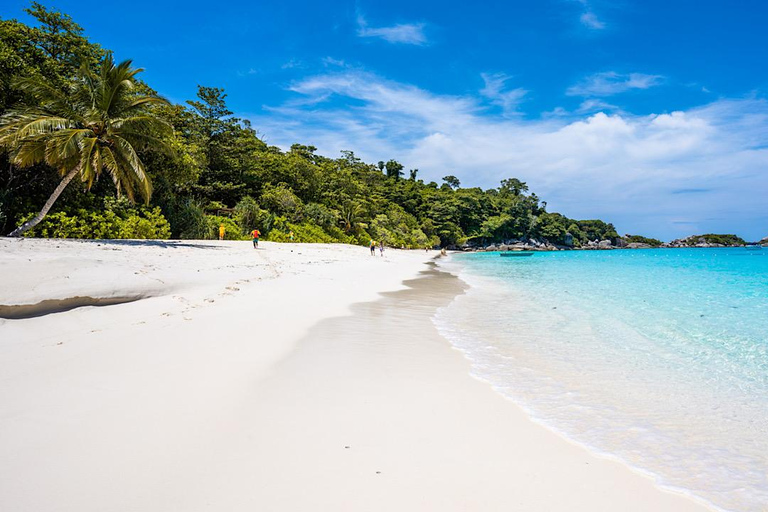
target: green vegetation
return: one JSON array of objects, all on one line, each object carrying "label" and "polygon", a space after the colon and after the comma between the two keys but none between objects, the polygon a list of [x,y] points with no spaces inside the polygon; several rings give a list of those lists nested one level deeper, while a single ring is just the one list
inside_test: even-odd
[{"label": "green vegetation", "polygon": [[[226,105],[226,93],[220,88],[199,86],[197,97],[183,105],[168,104],[137,77],[139,71],[128,61],[115,65],[109,52],[88,41],[79,26],[67,16],[33,3],[28,12],[36,18],[38,26],[27,26],[15,20],[0,20],[0,144],[0,233],[8,233],[21,224],[30,236],[99,237],[217,238],[219,225],[224,222],[227,238],[244,239],[257,226],[267,240],[286,241],[291,231],[298,242],[338,242],[366,244],[372,239],[394,246],[416,247],[479,244],[528,238],[578,246],[589,241],[619,238],[613,226],[600,220],[578,221],[546,210],[545,204],[520,179],[506,179],[495,189],[462,188],[459,179],[449,174],[439,184],[418,179],[419,169],[408,170],[395,159],[370,165],[348,150],[336,159],[318,155],[314,146],[295,144],[287,151],[265,144],[248,121],[236,118]],[[131,206],[137,192],[147,206]]]},{"label": "green vegetation", "polygon": [[705,234],[689,238],[689,240],[694,240],[703,239],[706,243],[713,244],[718,244],[726,246],[745,245],[746,241],[736,235],[730,234]]},{"label": "green vegetation", "polygon": [[649,245],[653,247],[657,247],[662,246],[663,242],[659,240],[638,235],[625,235],[624,240],[628,243],[641,243]]},{"label": "green vegetation", "polygon": [[159,207],[137,207],[125,201],[107,197],[102,208],[80,208],[68,211],[58,211],[48,215],[32,229],[26,232],[24,236],[36,236],[56,238],[105,239],[168,239],[171,233],[169,223],[162,215]]}]

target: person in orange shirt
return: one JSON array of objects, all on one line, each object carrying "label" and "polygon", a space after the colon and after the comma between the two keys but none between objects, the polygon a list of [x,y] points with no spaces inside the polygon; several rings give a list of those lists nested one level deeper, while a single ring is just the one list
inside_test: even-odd
[{"label": "person in orange shirt", "polygon": [[225,232],[225,228],[223,223],[222,223],[219,228],[219,240],[224,240]]},{"label": "person in orange shirt", "polygon": [[253,247],[256,248],[258,247],[259,238],[260,236],[260,232],[257,228],[252,231],[253,241]]}]

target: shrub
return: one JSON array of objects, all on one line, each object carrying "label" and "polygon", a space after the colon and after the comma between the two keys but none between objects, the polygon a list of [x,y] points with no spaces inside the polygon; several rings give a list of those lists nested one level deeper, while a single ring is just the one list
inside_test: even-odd
[{"label": "shrub", "polygon": [[249,235],[254,229],[258,229],[266,236],[271,229],[274,221],[274,216],[266,210],[261,209],[253,198],[249,197],[244,197],[235,207],[235,218],[241,229],[244,234]]},{"label": "shrub", "polygon": [[292,219],[297,219],[301,216],[302,202],[291,189],[282,184],[266,188],[261,197],[261,202],[268,210]]},{"label": "shrub", "polygon": [[336,225],[339,219],[335,213],[328,208],[321,204],[315,203],[310,203],[305,206],[303,214],[305,220],[321,227],[328,231],[331,227]]},{"label": "shrub", "polygon": [[179,233],[179,238],[184,239],[204,239],[208,238],[209,224],[203,209],[200,204],[190,200],[183,203],[176,211],[175,217],[176,221],[174,224]]},{"label": "shrub", "polygon": [[[31,237],[89,239],[167,239],[171,236],[170,225],[158,207],[151,208],[132,205],[125,200],[118,200],[107,197],[104,201],[104,209],[95,211],[82,208],[68,212],[62,211],[47,215],[35,228],[27,232],[24,236]],[[35,213],[30,213],[22,218],[22,222],[32,217]]]},{"label": "shrub", "polygon": [[250,236],[243,233],[242,228],[232,219],[228,217],[212,215],[206,215],[207,229],[204,239],[218,239],[219,235],[219,227],[224,224],[225,232],[224,240],[245,240],[250,238]]},{"label": "shrub", "polygon": [[171,236],[170,225],[163,216],[158,206],[146,212],[143,217],[138,215],[132,215],[123,221],[120,230],[120,238],[137,239],[167,239]]}]

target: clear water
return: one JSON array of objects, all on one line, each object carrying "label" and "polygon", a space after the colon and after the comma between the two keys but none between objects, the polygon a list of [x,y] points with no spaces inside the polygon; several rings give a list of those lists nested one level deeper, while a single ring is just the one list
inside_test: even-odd
[{"label": "clear water", "polygon": [[758,511],[768,510],[768,250],[750,252],[742,248],[561,252],[539,253],[527,258],[500,258],[497,252],[454,256],[446,265],[471,285],[470,291],[436,314],[435,322],[441,332],[471,360],[475,374],[524,407],[537,420],[600,453],[615,456],[636,469],[654,476],[660,485],[685,491],[725,510]]}]

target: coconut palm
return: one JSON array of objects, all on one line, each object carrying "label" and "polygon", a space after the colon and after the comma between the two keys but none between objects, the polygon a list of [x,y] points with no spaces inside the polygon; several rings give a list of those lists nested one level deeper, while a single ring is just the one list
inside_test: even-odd
[{"label": "coconut palm", "polygon": [[43,162],[58,171],[62,179],[39,213],[13,231],[9,236],[19,236],[35,226],[43,219],[66,186],[77,176],[90,188],[105,169],[116,185],[118,195],[124,194],[133,202],[136,190],[147,203],[152,193],[152,186],[137,151],[144,148],[167,149],[162,137],[171,130],[170,125],[158,118],[151,110],[152,104],[167,104],[166,100],[154,95],[140,94],[136,89],[135,77],[142,69],[133,68],[130,59],[116,65],[109,54],[95,71],[83,66],[76,78],[64,91],[41,79],[25,79],[18,83],[19,88],[36,100],[36,106],[29,108],[13,110],[0,118],[0,144],[10,151],[11,161],[15,166],[26,167]]},{"label": "coconut palm", "polygon": [[342,226],[345,233],[349,234],[359,223],[360,214],[362,210],[361,206],[359,204],[348,201],[341,206],[339,211],[340,217],[339,222]]}]

